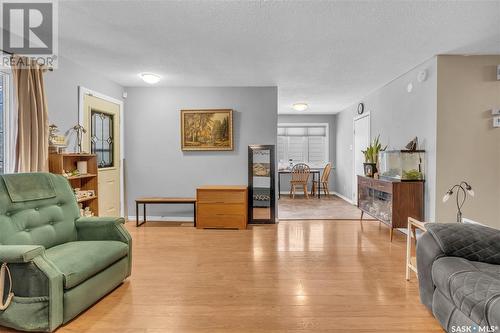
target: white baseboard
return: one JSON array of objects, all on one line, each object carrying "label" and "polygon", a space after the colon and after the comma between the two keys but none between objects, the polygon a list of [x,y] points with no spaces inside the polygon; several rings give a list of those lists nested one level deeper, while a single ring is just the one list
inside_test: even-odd
[{"label": "white baseboard", "polygon": [[[173,222],[194,222],[192,217],[188,217],[184,216],[182,217],[168,216],[147,216],[147,221],[152,221]],[[128,216],[128,221],[136,221],[136,216]],[[139,220],[142,221],[142,216],[139,216]]]},{"label": "white baseboard", "polygon": [[337,192],[333,191],[332,193],[344,200],[351,204],[352,205],[356,205],[352,200],[344,196]]}]

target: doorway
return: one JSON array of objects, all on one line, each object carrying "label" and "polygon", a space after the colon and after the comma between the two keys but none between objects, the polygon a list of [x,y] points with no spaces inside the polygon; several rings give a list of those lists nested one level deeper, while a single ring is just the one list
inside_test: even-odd
[{"label": "doorway", "polygon": [[363,164],[365,160],[362,151],[366,149],[369,145],[371,140],[370,131],[370,115],[368,112],[367,114],[354,118],[353,131],[354,131],[353,146],[353,181],[352,185],[353,191],[353,195],[352,199],[354,203],[357,203],[357,175],[364,175],[364,171]]},{"label": "doorway", "polygon": [[122,123],[121,118],[122,102],[92,92],[83,88],[81,92],[80,100],[81,102],[80,122],[87,131],[83,137],[82,144],[83,150],[97,155],[98,173],[98,183],[99,193],[98,200],[100,216],[123,216],[123,194],[122,135]]}]

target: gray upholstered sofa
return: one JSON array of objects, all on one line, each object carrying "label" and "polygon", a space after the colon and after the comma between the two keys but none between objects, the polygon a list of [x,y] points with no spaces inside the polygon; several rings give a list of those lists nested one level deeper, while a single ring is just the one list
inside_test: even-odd
[{"label": "gray upholstered sofa", "polygon": [[441,325],[448,332],[461,332],[469,326],[472,332],[494,332],[499,331],[500,321],[500,230],[473,224],[445,224],[434,223],[426,225],[427,231],[419,239],[417,245],[417,262],[421,302],[430,309]]}]

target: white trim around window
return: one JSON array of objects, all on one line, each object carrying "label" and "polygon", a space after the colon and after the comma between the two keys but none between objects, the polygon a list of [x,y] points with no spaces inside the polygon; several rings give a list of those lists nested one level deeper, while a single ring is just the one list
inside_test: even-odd
[{"label": "white trim around window", "polygon": [[3,160],[4,173],[10,173],[14,172],[15,166],[16,147],[17,127],[17,112],[15,112],[14,96],[11,71],[7,69],[2,69],[0,73],[3,77],[3,127],[4,125],[3,134],[3,150],[4,148],[3,154],[4,162]]}]

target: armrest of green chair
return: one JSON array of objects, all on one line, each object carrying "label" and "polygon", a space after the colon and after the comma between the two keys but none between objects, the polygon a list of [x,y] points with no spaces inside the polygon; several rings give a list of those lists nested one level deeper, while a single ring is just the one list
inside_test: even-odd
[{"label": "armrest of green chair", "polygon": [[27,263],[31,261],[36,257],[44,253],[44,247],[37,245],[0,245],[0,263]]},{"label": "armrest of green chair", "polygon": [[75,224],[77,229],[78,239],[82,241],[101,240],[112,240],[121,241],[128,244],[131,240],[130,235],[124,227],[124,218],[106,217],[81,217],[76,220]]},{"label": "armrest of green chair", "polygon": [[129,262],[129,270],[128,275],[129,277],[131,272],[132,244],[132,238],[124,226],[125,221],[123,218],[107,217],[81,217],[74,221],[77,229],[78,241],[84,241],[109,240],[120,241],[128,244],[129,248],[128,256]]},{"label": "armrest of green chair", "polygon": [[45,310],[41,309],[37,313],[44,318],[40,318],[40,326],[43,330],[52,331],[62,324],[63,320],[63,274],[45,257],[45,250],[43,246],[35,245],[0,245],[0,262],[7,263],[12,275],[12,289],[15,295],[12,303],[4,311],[0,311],[0,325],[6,326],[22,330],[26,325],[26,310],[23,308],[24,304],[33,304],[46,302]]}]

